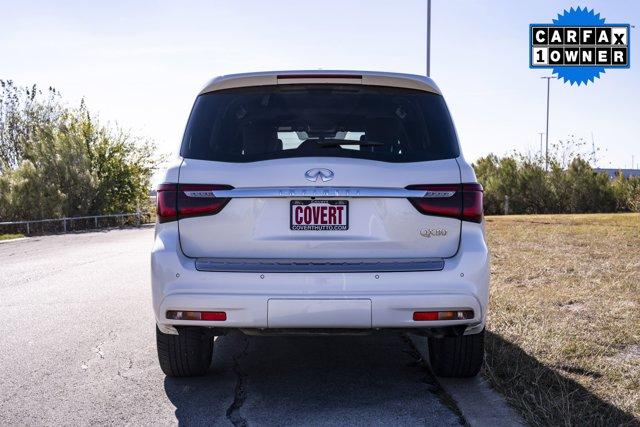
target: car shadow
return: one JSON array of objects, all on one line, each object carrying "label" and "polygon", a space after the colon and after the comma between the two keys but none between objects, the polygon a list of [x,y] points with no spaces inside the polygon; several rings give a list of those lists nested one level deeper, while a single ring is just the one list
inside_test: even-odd
[{"label": "car shadow", "polygon": [[[380,425],[387,424],[425,424],[458,425],[464,423],[416,350],[399,334],[377,334],[368,336],[270,337],[248,337],[236,332],[216,339],[212,366],[206,376],[197,378],[165,378],[164,387],[166,394],[175,407],[175,416],[180,425],[229,424],[239,425],[256,424],[262,425],[301,424],[329,425],[334,424]],[[543,364],[512,343],[493,333],[487,332],[486,357],[492,368],[485,371],[511,387],[506,399],[519,409],[528,422],[535,425],[555,425],[562,419],[569,425],[640,425],[632,415],[603,400],[575,381],[561,374],[569,371],[595,378],[600,374],[566,366],[551,368]]]},{"label": "car shadow", "polygon": [[605,401],[578,383],[561,372],[584,376],[594,379],[601,378],[602,374],[566,364],[549,367],[528,354],[524,350],[495,333],[488,332],[486,336],[486,360],[485,373],[493,384],[508,384],[509,392],[496,386],[498,391],[503,393],[509,402],[518,409],[529,423],[535,425],[558,425],[560,419],[564,425],[597,425],[640,426],[640,421],[632,415]]},{"label": "car shadow", "polygon": [[433,422],[442,425],[459,425],[463,422],[457,411],[441,399],[442,394],[435,379],[408,340],[400,334],[376,334],[367,336],[267,337],[248,337],[237,332],[216,339],[212,366],[205,377],[180,379],[165,377],[164,386],[166,394],[175,407],[175,415],[180,425],[221,424],[245,425],[249,423],[260,425],[334,425],[338,424],[359,425],[412,425]]},{"label": "car shadow", "polygon": [[165,393],[176,408],[175,415],[180,425],[215,425],[228,423],[227,411],[232,405],[235,399],[235,391],[237,380],[237,376],[234,371],[235,359],[241,355],[246,347],[246,338],[238,333],[233,333],[226,336],[217,337],[215,342],[212,364],[207,374],[201,377],[187,378],[177,378],[165,377],[164,382]]}]

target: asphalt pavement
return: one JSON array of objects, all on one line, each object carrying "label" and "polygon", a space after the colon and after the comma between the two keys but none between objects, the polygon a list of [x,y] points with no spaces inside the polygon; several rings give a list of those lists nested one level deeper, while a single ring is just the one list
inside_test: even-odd
[{"label": "asphalt pavement", "polygon": [[465,421],[427,368],[414,344],[408,338],[395,334],[318,337],[247,337],[237,332],[218,338],[215,343],[213,363],[207,376],[194,379],[171,379],[164,376],[157,363],[149,277],[149,253],[152,244],[153,228],[142,228],[37,237],[0,243],[0,424],[5,425],[170,425],[177,424],[188,425],[459,425]]}]

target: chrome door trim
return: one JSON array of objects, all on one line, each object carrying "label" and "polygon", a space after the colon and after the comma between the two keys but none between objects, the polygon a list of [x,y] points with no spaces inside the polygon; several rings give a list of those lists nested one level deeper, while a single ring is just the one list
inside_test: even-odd
[{"label": "chrome door trim", "polygon": [[444,259],[440,258],[389,258],[371,259],[367,258],[359,259],[321,259],[265,258],[197,258],[195,264],[197,271],[216,272],[286,273],[327,273],[364,272],[400,272],[423,271],[441,271],[444,267]]},{"label": "chrome door trim", "polygon": [[[209,197],[230,198],[283,198],[306,197],[339,198],[409,198],[413,197],[418,198],[445,198],[452,197],[456,191],[436,191],[412,190],[401,188],[365,187],[321,187],[305,186],[303,187],[255,187],[237,188],[225,190],[215,190],[211,192]],[[192,197],[203,197],[202,193],[192,196],[189,191],[185,191],[186,195]]]}]

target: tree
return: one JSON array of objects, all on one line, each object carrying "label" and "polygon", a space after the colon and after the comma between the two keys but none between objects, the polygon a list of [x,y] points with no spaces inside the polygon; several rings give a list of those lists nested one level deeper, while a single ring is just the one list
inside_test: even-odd
[{"label": "tree", "polygon": [[114,126],[103,126],[88,110],[83,101],[78,108],[69,108],[63,104],[58,93],[52,87],[44,94],[36,88],[18,88],[11,81],[3,82],[0,98],[0,206],[0,218],[14,220],[33,219],[133,211],[148,200],[150,178],[160,160],[152,143]]}]

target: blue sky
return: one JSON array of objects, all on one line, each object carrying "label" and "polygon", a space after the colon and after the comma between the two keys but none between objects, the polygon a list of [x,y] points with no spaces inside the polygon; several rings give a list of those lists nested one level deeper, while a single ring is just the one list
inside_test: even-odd
[{"label": "blue sky", "polygon": [[[280,69],[369,69],[424,74],[425,66],[426,0],[384,1],[361,0],[299,1],[121,1],[98,2],[78,1],[0,1],[0,78],[26,85],[56,86],[72,104],[84,96],[90,108],[98,112],[102,120],[116,122],[156,141],[163,152],[176,152],[195,93],[208,79],[216,75],[238,72]],[[458,1],[432,0],[432,75],[445,95],[454,118],[466,158],[473,160],[485,154],[539,149],[539,134],[545,127],[546,82],[539,78],[549,71],[528,69],[528,24],[549,21],[565,8],[584,5],[601,13],[608,23],[640,24],[640,1],[585,1],[574,3],[553,0],[539,1]],[[631,69],[608,71],[593,85],[577,87],[552,80],[551,101],[550,142],[573,135],[591,143],[591,133],[601,151],[599,167],[630,167],[632,154],[640,165],[640,72],[637,28],[631,31]]]}]

